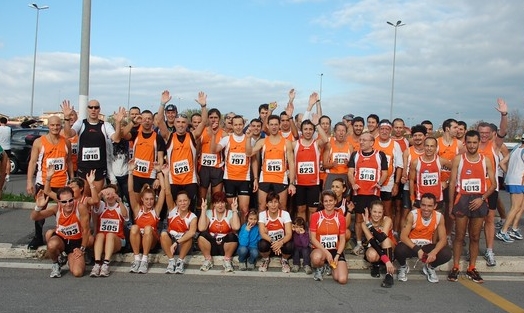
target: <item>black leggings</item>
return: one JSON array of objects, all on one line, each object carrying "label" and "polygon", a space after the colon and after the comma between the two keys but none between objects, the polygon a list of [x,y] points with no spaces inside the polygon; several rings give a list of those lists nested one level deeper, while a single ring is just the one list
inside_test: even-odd
[{"label": "black leggings", "polygon": [[[265,239],[261,239],[258,243],[258,248],[259,252],[264,253],[271,251],[271,243]],[[282,254],[288,255],[292,255],[293,253],[293,241],[289,241],[283,245],[281,249]]]},{"label": "black leggings", "polygon": [[[394,251],[395,258],[399,263],[402,266],[406,265],[406,258],[418,257],[417,253],[416,253],[405,244],[401,241],[396,247]],[[445,263],[449,261],[452,257],[452,253],[450,247],[446,245],[437,253],[435,261],[429,264],[433,267],[436,267]],[[430,244],[420,247],[425,253],[429,253],[435,248],[436,244]]]}]

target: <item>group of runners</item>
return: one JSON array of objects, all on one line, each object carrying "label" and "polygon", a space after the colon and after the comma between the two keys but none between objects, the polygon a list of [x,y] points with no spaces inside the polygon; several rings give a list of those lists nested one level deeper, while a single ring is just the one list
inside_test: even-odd
[{"label": "group of runners", "polygon": [[[429,119],[408,129],[401,117],[390,121],[371,114],[365,118],[348,114],[338,122],[323,114],[319,94],[311,93],[305,111],[297,114],[294,105],[295,91],[290,89],[288,103],[281,111],[276,103],[260,104],[257,118],[249,120],[232,112],[222,115],[217,108],[207,109],[207,94],[199,92],[196,101],[200,110],[191,116],[179,113],[168,90],[161,93],[159,111],[120,108],[114,115],[114,125],[99,119],[100,102],[89,100],[87,119],[79,120],[69,101],[62,102],[63,120],[57,116],[49,118],[49,134],[34,141],[28,172],[27,192],[36,196],[37,204],[31,216],[35,221],[35,236],[30,244],[31,249],[43,244],[42,221],[53,214],[57,216],[57,226],[45,234],[49,255],[53,263],[52,277],[60,277],[62,265],[67,261],[74,276],[82,276],[85,269],[84,252],[92,249],[95,263],[90,276],[108,276],[111,256],[129,244],[134,255],[130,273],[148,273],[150,250],[160,243],[169,260],[166,273],[183,273],[186,265],[185,258],[196,245],[206,259],[200,269],[206,271],[214,267],[213,256],[222,255],[225,272],[233,270],[232,258],[239,246],[240,230],[250,231],[254,225],[250,216],[256,217],[259,235],[256,246],[261,258],[259,270],[266,272],[271,255],[280,256],[283,273],[291,271],[287,260],[293,255],[293,219],[300,218],[306,223],[310,238],[310,263],[316,281],[330,274],[341,284],[347,283],[348,273],[344,250],[363,256],[371,265],[371,276],[380,277],[380,265],[387,269],[381,286],[392,287],[394,271],[398,271],[398,280],[407,281],[406,258],[417,258],[424,263],[423,271],[429,282],[437,282],[436,267],[449,261],[453,254],[453,265],[447,280],[456,281],[460,270],[460,259],[464,240],[469,239],[469,264],[465,274],[476,283],[483,281],[475,267],[482,226],[486,234],[486,261],[488,266],[496,266],[493,249],[498,183],[496,172],[500,160],[509,154],[502,141],[506,134],[508,109],[505,102],[499,98],[497,109],[501,116],[499,126],[481,122],[475,130],[468,130],[465,122],[448,119],[442,122],[442,134],[437,138]],[[518,223],[502,232],[504,236],[519,239]],[[239,266],[243,271],[255,268],[249,262]],[[49,198],[56,200],[58,204],[48,205]],[[396,259],[400,265],[397,270],[392,262]]]}]

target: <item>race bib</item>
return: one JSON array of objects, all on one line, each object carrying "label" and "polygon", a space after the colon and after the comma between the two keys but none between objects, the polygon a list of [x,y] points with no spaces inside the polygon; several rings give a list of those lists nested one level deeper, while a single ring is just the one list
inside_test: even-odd
[{"label": "race bib", "polygon": [[62,158],[48,158],[47,161],[47,167],[48,167],[53,164],[55,172],[56,171],[60,171],[65,169],[65,160],[62,156]]},{"label": "race bib", "polygon": [[215,154],[202,153],[201,160],[201,165],[204,166],[216,166],[217,164],[217,155]]},{"label": "race bib", "polygon": [[102,218],[100,222],[100,224],[99,231],[104,232],[118,233],[120,224],[120,222],[118,219],[114,219]]},{"label": "race bib", "polygon": [[421,185],[424,186],[436,186],[438,182],[438,173],[422,173],[421,176]]},{"label": "race bib", "polygon": [[244,153],[230,153],[229,155],[228,162],[229,164],[234,165],[245,165],[246,163],[246,154]]},{"label": "race bib", "polygon": [[135,161],[135,171],[142,173],[148,173],[149,171],[150,165],[150,161],[140,159],[136,158]]},{"label": "race bib", "polygon": [[282,229],[278,230],[274,230],[268,231],[268,234],[272,241],[277,241],[284,238],[284,230]]},{"label": "race bib", "polygon": [[186,158],[185,160],[174,162],[172,167],[173,169],[173,174],[175,174],[175,175],[188,173],[190,171],[189,162]]},{"label": "race bib", "polygon": [[320,242],[325,249],[336,249],[337,244],[338,240],[338,236],[336,235],[321,235],[320,238]]},{"label": "race bib", "polygon": [[298,165],[298,173],[301,174],[315,174],[315,169],[314,162],[299,162]]},{"label": "race bib", "polygon": [[59,225],[58,230],[58,231],[66,236],[72,236],[76,235],[81,232],[80,231],[79,225],[76,223],[66,226]]},{"label": "race bib", "polygon": [[348,162],[349,158],[349,154],[347,153],[335,152],[337,153],[333,153],[332,158],[333,158],[333,162],[337,164],[345,164]]},{"label": "race bib", "polygon": [[100,155],[100,148],[96,147],[92,147],[88,148],[82,148],[82,161],[99,161],[101,156]]},{"label": "race bib", "polygon": [[71,143],[71,151],[73,155],[77,155],[78,153],[78,143]]},{"label": "race bib", "polygon": [[280,159],[267,159],[266,162],[266,171],[269,172],[282,172],[283,170],[283,161]]},{"label": "race bib", "polygon": [[461,184],[463,190],[469,193],[480,193],[481,191],[481,180],[477,178],[472,178],[470,179],[462,179]]},{"label": "race bib", "polygon": [[377,175],[377,170],[373,168],[359,168],[358,177],[359,180],[364,181],[376,181]]},{"label": "race bib", "polygon": [[431,243],[431,241],[426,239],[411,239],[412,242],[419,246],[423,246],[427,245]]}]

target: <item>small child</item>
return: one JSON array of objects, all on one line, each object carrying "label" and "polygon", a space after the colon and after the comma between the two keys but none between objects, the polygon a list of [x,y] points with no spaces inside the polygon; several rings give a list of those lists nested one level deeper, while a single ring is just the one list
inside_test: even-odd
[{"label": "small child", "polygon": [[258,218],[258,212],[254,210],[250,210],[248,214],[247,221],[241,227],[239,233],[239,244],[237,250],[238,257],[239,263],[239,268],[241,271],[252,270],[255,268],[256,261],[259,253],[258,248],[258,243],[261,238],[259,233]]},{"label": "small child", "polygon": [[293,232],[293,241],[294,247],[292,272],[297,273],[300,268],[300,256],[303,260],[303,268],[307,275],[312,274],[311,264],[310,259],[310,255],[311,251],[310,244],[309,234],[306,230],[305,225],[305,220],[301,217],[297,217],[294,222],[292,226]]}]

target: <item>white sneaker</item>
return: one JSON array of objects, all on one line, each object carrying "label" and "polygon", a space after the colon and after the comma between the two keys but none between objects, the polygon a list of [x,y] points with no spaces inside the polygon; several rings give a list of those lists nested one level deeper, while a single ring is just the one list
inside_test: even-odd
[{"label": "white sneaker", "polygon": [[52,270],[50,276],[52,278],[60,278],[61,276],[61,269],[58,263],[53,263],[52,266]]},{"label": "white sneaker", "polygon": [[110,274],[110,272],[108,264],[102,264],[100,272],[100,277],[108,277]]},{"label": "white sneaker", "polygon": [[138,273],[146,274],[148,271],[148,261],[141,261],[140,264],[138,271]]},{"label": "white sneaker", "polygon": [[266,272],[268,268],[270,261],[270,259],[268,258],[263,258],[262,261],[261,265],[259,267],[259,271],[262,272]]},{"label": "white sneaker", "polygon": [[224,271],[227,272],[233,272],[234,270],[232,265],[231,260],[224,260],[223,263]]},{"label": "white sneaker", "polygon": [[134,260],[131,265],[129,272],[132,273],[138,273],[140,265],[140,261],[138,260]]},{"label": "white sneaker", "polygon": [[96,263],[94,264],[96,265],[94,265],[90,274],[90,277],[98,277],[100,276],[101,266],[100,264]]},{"label": "white sneaker", "polygon": [[491,250],[491,252],[486,251],[485,256],[484,254],[484,258],[486,261],[486,265],[490,267],[496,266],[495,254]]},{"label": "white sneaker", "polygon": [[171,274],[175,273],[175,260],[173,259],[174,260],[169,260],[168,265],[165,272],[167,274]]},{"label": "white sneaker", "polygon": [[364,249],[362,245],[357,245],[352,251],[352,253],[356,255],[357,256],[358,256],[364,252]]},{"label": "white sneaker", "polygon": [[182,259],[178,259],[176,263],[174,273],[177,274],[183,274],[185,271],[185,264],[183,260]]},{"label": "white sneaker", "polygon": [[203,263],[201,267],[200,268],[201,271],[205,271],[206,272],[213,267],[213,262],[211,260],[207,260],[207,258]]},{"label": "white sneaker", "polygon": [[407,280],[407,275],[409,272],[409,265],[408,267],[406,263],[406,265],[399,267],[397,278],[400,281],[406,282]]},{"label": "white sneaker", "polygon": [[426,264],[425,264],[423,268],[423,272],[426,276],[428,281],[432,283],[438,283],[439,281],[439,279],[434,269]]},{"label": "white sneaker", "polygon": [[313,277],[315,281],[322,281],[323,279],[323,272],[324,266],[317,268],[314,269],[314,273]]}]

